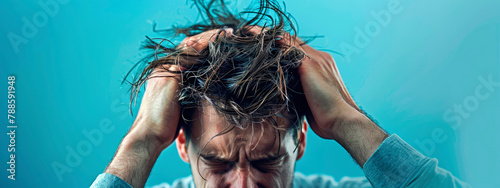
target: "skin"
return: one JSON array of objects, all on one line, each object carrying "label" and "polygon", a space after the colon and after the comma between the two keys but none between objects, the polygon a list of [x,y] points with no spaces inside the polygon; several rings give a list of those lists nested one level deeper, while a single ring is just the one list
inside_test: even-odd
[{"label": "skin", "polygon": [[[177,79],[163,76],[176,76],[157,68],[153,74],[154,78],[149,78],[137,118],[128,133],[122,141],[113,159],[104,172],[116,175],[134,187],[143,187],[159,154],[176,140],[180,157],[185,161],[190,163],[196,187],[290,187],[293,176],[295,161],[301,158],[305,150],[305,134],[307,130],[306,121],[298,135],[304,137],[298,146],[297,151],[293,152],[296,146],[290,130],[282,132],[280,154],[286,156],[283,160],[266,165],[256,160],[272,153],[277,153],[277,144],[273,144],[274,135],[265,122],[261,124],[254,124],[254,138],[252,143],[251,132],[251,126],[245,130],[235,129],[228,133],[213,139],[202,152],[206,157],[211,153],[217,153],[219,157],[225,159],[224,163],[214,165],[213,160],[206,160],[202,156],[198,165],[197,155],[205,143],[213,136],[225,128],[228,124],[209,106],[204,106],[195,114],[198,118],[194,123],[193,132],[187,145],[184,133],[176,131],[179,120],[180,110],[176,97],[180,88]],[[311,111],[307,116],[307,122],[312,130],[319,136],[328,140],[335,140],[345,148],[361,167],[368,159],[388,135],[384,131],[361,112],[348,92],[341,78],[332,56],[325,52],[319,51],[307,45],[298,45],[303,42],[298,38],[293,38],[288,34],[276,37],[281,38],[280,42],[292,45],[305,52],[307,56],[299,68],[299,72],[306,98]],[[231,36],[232,29],[221,33],[216,30],[212,30],[184,39],[180,46],[186,50],[196,53],[207,47],[209,41],[213,41],[215,35],[219,34]],[[288,122],[277,119],[283,128],[290,127]],[[260,126],[264,127],[262,139],[257,143],[258,137],[261,133]],[[165,66],[170,70],[181,70],[175,66]],[[252,32],[260,32],[261,27],[253,27]],[[262,166],[272,170],[262,171]],[[198,172],[202,174],[206,181],[200,176]]]},{"label": "skin", "polygon": [[[253,124],[254,133],[252,138],[252,125],[246,129],[235,128],[231,131],[223,135],[216,137],[209,142],[210,138],[218,134],[226,128],[231,126],[224,118],[219,116],[213,107],[207,106],[199,110],[194,116],[193,128],[189,142],[186,147],[186,141],[184,133],[181,131],[176,141],[179,154],[182,159],[190,164],[196,187],[290,187],[293,179],[293,173],[296,161],[302,157],[305,147],[305,138],[301,140],[296,151],[294,152],[297,145],[292,133],[295,129],[287,131],[283,130],[279,131],[281,138],[278,137],[278,132],[267,122]],[[281,128],[289,128],[290,122],[283,118],[276,118]],[[298,135],[297,140],[306,135],[307,127],[305,123],[303,129],[298,131]],[[200,159],[198,161],[198,155],[202,150]],[[201,150],[206,143],[208,143],[205,149]],[[199,175],[201,174],[206,180],[206,181]],[[279,145],[279,138],[281,141]]]}]

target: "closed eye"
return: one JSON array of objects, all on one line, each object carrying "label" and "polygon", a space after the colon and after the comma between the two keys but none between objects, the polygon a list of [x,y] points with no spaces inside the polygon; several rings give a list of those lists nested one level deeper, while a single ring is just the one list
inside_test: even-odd
[{"label": "closed eye", "polygon": [[283,164],[286,157],[287,156],[283,155],[276,158],[262,159],[254,161],[251,162],[251,165],[258,170],[264,172],[268,172],[276,170],[280,168]]},{"label": "closed eye", "polygon": [[202,160],[209,170],[215,173],[224,173],[228,171],[234,166],[235,162],[224,159],[221,159],[214,156],[202,156]]}]

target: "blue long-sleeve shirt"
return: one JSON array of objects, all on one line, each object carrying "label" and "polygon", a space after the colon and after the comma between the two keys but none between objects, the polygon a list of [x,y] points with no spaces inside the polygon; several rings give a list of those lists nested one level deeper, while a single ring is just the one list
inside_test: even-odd
[{"label": "blue long-sleeve shirt", "polygon": [[[366,177],[354,178],[345,177],[338,181],[329,176],[323,175],[314,175],[306,176],[298,172],[294,173],[293,188],[300,188],[313,187],[324,188],[347,187],[423,187],[437,187],[442,188],[453,187],[469,187],[471,186],[461,181],[455,177],[449,172],[437,166],[438,162],[437,159],[433,159],[426,157],[421,154],[395,134],[393,134],[384,140],[374,153],[366,162],[363,167],[364,172]],[[129,184],[118,177],[108,173],[101,173],[90,187],[116,187],[131,188]],[[175,180],[172,184],[164,183],[153,187],[155,188],[195,188],[192,176]]]}]

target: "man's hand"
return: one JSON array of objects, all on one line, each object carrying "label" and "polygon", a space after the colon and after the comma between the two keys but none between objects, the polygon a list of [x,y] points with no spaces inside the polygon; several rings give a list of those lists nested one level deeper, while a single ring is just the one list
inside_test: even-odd
[{"label": "man's hand", "polygon": [[312,114],[308,114],[307,118],[311,127],[316,134],[321,137],[327,139],[334,139],[336,133],[335,129],[341,120],[348,118],[349,116],[361,114],[358,111],[359,109],[345,87],[339,72],[331,55],[325,52],[316,50],[308,45],[303,43],[298,37],[294,40],[287,32],[279,42],[283,44],[294,46],[304,52],[307,56],[302,60],[302,64],[298,69],[303,87],[304,92]]},{"label": "man's hand", "polygon": [[104,172],[116,175],[134,187],[144,187],[146,181],[155,162],[162,150],[170,145],[175,139],[178,129],[178,125],[180,114],[180,108],[178,104],[179,81],[180,75],[168,72],[167,70],[174,71],[179,71],[179,67],[174,65],[166,65],[155,69],[148,79],[146,88],[137,117],[134,123],[120,145],[112,161]]},{"label": "man's hand", "polygon": [[153,70],[148,79],[146,88],[137,117],[127,136],[135,137],[133,139],[143,139],[148,137],[156,142],[158,149],[162,150],[168,146],[174,141],[178,131],[178,125],[180,114],[180,108],[178,104],[178,96],[180,88],[179,83],[181,76],[180,74],[169,72],[170,71],[182,71],[177,65],[164,65]]},{"label": "man's hand", "polygon": [[326,139],[334,139],[342,145],[361,166],[363,165],[388,135],[382,129],[363,114],[350,95],[343,81],[331,55],[325,52],[316,50],[303,42],[298,38],[293,39],[287,32],[284,36],[278,36],[282,38],[279,43],[292,45],[305,52],[307,57],[304,58],[301,65],[298,70],[309,107],[311,112],[307,115],[307,120],[312,130],[319,136]]},{"label": "man's hand", "polygon": [[[104,172],[116,175],[134,187],[144,187],[144,186],[153,166],[161,152],[173,142],[177,136],[179,129],[178,124],[180,116],[180,107],[178,104],[178,94],[180,90],[179,80],[181,79],[181,75],[167,71],[181,71],[182,68],[176,65],[165,65],[154,69],[152,73],[148,78],[146,88],[137,117],[129,131],[122,141],[113,159]],[[212,30],[187,38],[178,46],[182,49],[188,52],[196,53],[204,49],[208,45],[208,41],[212,41],[215,39],[214,35],[220,30]],[[233,29],[226,29],[226,34],[230,35]]]}]

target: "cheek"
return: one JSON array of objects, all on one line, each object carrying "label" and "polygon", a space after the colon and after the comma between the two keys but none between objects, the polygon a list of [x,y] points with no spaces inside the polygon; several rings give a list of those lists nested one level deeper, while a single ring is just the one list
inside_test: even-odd
[{"label": "cheek", "polygon": [[267,187],[285,188],[291,183],[292,179],[293,167],[291,167],[286,163],[281,166],[281,167],[277,168],[274,170],[266,172],[258,171],[260,170],[253,169],[253,175],[252,179],[254,180],[254,183],[262,186]]},{"label": "cheek", "polygon": [[199,179],[200,180],[196,183],[196,187],[211,188],[227,187],[233,183],[227,178],[228,173],[224,174],[206,173],[205,173],[203,177],[207,180],[203,180],[200,176]]},{"label": "cheek", "polygon": [[293,181],[293,176],[295,164],[295,160],[290,160],[290,158],[286,159],[288,160],[283,161],[283,165],[279,167],[277,171],[269,173],[262,173],[263,177],[262,178],[267,180],[269,184],[267,185],[274,185],[269,187],[288,187]]},{"label": "cheek", "polygon": [[282,167],[280,174],[281,174],[281,179],[284,181],[288,182],[293,180],[293,176],[295,164],[295,160],[286,160]]}]

